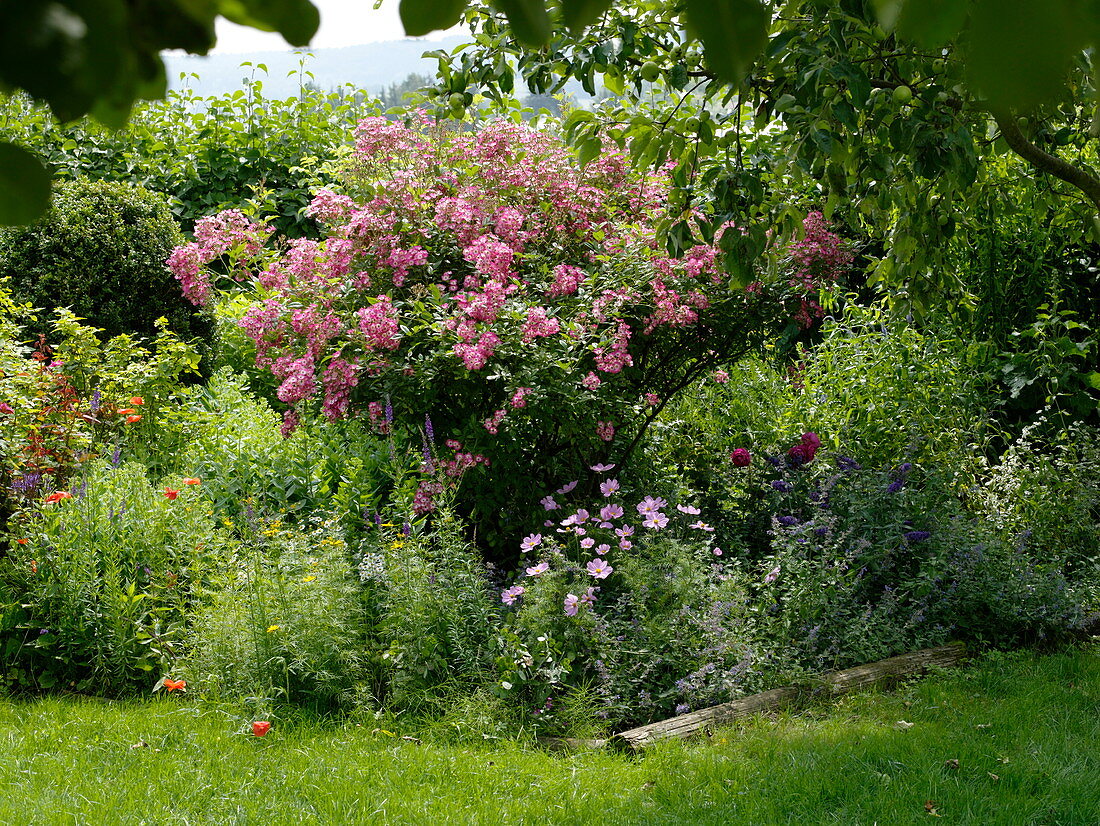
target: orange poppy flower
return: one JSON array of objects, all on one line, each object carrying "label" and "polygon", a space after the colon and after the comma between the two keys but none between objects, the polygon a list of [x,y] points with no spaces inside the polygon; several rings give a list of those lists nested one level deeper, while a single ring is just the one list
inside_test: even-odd
[{"label": "orange poppy flower", "polygon": [[26,538],[19,538],[21,539],[17,539],[17,543],[21,545],[25,545],[30,541]]},{"label": "orange poppy flower", "polygon": [[133,408],[127,407],[129,408],[122,408],[117,410],[117,413],[121,415],[132,414],[136,413],[136,410]]},{"label": "orange poppy flower", "polygon": [[271,727],[271,723],[267,721],[255,721],[252,725],[252,731],[254,736],[258,737],[262,737],[267,734]]},{"label": "orange poppy flower", "polygon": [[64,499],[72,499],[72,494],[67,491],[55,491],[47,496],[45,500],[48,503],[55,503]]},{"label": "orange poppy flower", "polygon": [[192,477],[187,477],[182,480],[185,485],[201,485],[201,479]]},{"label": "orange poppy flower", "polygon": [[144,404],[143,398],[139,396],[135,396],[130,398],[129,403],[132,405],[140,405]]},{"label": "orange poppy flower", "polygon": [[164,686],[169,692],[187,688],[187,684],[185,680],[175,680],[166,677],[163,681]]},{"label": "orange poppy flower", "polygon": [[142,415],[129,415],[126,419],[126,423],[134,423],[142,419]]},{"label": "orange poppy flower", "polygon": [[30,560],[30,569],[32,574],[37,574],[38,570],[37,562],[34,560]]},{"label": "orange poppy flower", "polygon": [[164,493],[165,497],[170,500],[175,500],[178,496],[180,491],[177,489],[173,489],[169,487],[166,487]]}]

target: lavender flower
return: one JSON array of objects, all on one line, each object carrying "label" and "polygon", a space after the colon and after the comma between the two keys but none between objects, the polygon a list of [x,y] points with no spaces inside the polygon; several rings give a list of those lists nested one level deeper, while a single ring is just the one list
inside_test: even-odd
[{"label": "lavender flower", "polygon": [[904,535],[906,540],[911,543],[921,542],[926,540],[932,535],[927,531],[910,531]]},{"label": "lavender flower", "polygon": [[13,481],[11,487],[13,491],[31,493],[36,490],[42,479],[42,472],[34,471],[29,471]]}]

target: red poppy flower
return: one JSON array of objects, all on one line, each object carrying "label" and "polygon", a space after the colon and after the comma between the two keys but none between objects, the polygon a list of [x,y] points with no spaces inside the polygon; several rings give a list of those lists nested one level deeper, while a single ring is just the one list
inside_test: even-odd
[{"label": "red poppy flower", "polygon": [[174,680],[166,677],[163,681],[163,685],[169,692],[186,688],[187,684],[185,680]]},{"label": "red poppy flower", "polygon": [[177,489],[173,489],[169,487],[166,487],[164,493],[165,497],[170,500],[175,500],[178,496],[180,491]]},{"label": "red poppy flower", "polygon": [[140,405],[144,404],[143,398],[139,396],[135,396],[130,398],[129,403],[132,405]]},{"label": "red poppy flower", "polygon": [[183,479],[183,483],[186,485],[201,485],[201,480],[197,478],[192,477],[188,477]]},{"label": "red poppy flower", "polygon": [[47,496],[45,500],[48,503],[55,503],[61,500],[72,498],[72,494],[67,491],[55,491]]},{"label": "red poppy flower", "polygon": [[271,723],[267,721],[255,721],[252,725],[252,731],[254,736],[258,737],[262,737],[267,734],[271,727]]},{"label": "red poppy flower", "polygon": [[142,415],[129,415],[126,419],[126,423],[134,423],[142,419]]}]

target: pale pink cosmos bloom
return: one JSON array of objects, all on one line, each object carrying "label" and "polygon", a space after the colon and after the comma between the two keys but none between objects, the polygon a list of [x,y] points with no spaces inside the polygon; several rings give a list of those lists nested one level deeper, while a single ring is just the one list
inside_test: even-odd
[{"label": "pale pink cosmos bloom", "polygon": [[595,539],[591,537],[586,537],[579,542],[581,547],[587,549],[592,548],[595,543]]},{"label": "pale pink cosmos bloom", "polygon": [[660,529],[666,526],[669,520],[667,516],[660,512],[655,512],[647,517],[643,522],[644,527],[652,529]]},{"label": "pale pink cosmos bloom", "polygon": [[503,603],[510,606],[514,604],[517,598],[525,592],[525,587],[517,585],[504,590],[501,595],[501,599]]},{"label": "pale pink cosmos bloom", "polygon": [[610,549],[610,545],[606,543],[602,543],[595,547],[595,552],[601,556],[606,554]]},{"label": "pale pink cosmos bloom", "polygon": [[570,593],[566,595],[564,602],[564,613],[568,616],[572,617],[577,615],[579,599],[576,595]]},{"label": "pale pink cosmos bloom", "polygon": [[638,512],[644,516],[649,516],[660,511],[663,508],[667,506],[667,501],[659,497],[646,496],[636,507]]},{"label": "pale pink cosmos bloom", "polygon": [[578,480],[575,480],[568,483],[561,488],[556,491],[556,493],[563,495],[568,493],[572,491],[576,486],[578,484]]},{"label": "pale pink cosmos bloom", "polygon": [[601,463],[590,467],[591,470],[598,473],[606,472],[614,469],[617,466],[614,464],[605,464]]},{"label": "pale pink cosmos bloom", "polygon": [[546,561],[539,563],[536,565],[525,569],[526,574],[531,577],[538,576],[549,570],[549,565]]},{"label": "pale pink cosmos bloom", "polygon": [[622,517],[624,512],[621,506],[617,504],[609,504],[600,509],[600,518],[605,521],[608,521]]},{"label": "pale pink cosmos bloom", "polygon": [[714,528],[701,521],[698,521],[688,526],[692,528],[709,532],[713,532]]},{"label": "pale pink cosmos bloom", "polygon": [[604,558],[596,558],[589,561],[586,565],[587,572],[598,579],[605,579],[613,572],[613,568]]},{"label": "pale pink cosmos bloom", "polygon": [[773,582],[778,578],[780,571],[780,567],[776,566],[765,576],[764,581],[767,585]]},{"label": "pale pink cosmos bloom", "polygon": [[723,554],[723,550],[719,547],[715,546],[712,550],[713,554],[716,556],[722,556]]},{"label": "pale pink cosmos bloom", "polygon": [[594,605],[596,597],[596,593],[600,590],[598,586],[590,586],[579,599],[579,602],[589,608],[590,608]]},{"label": "pale pink cosmos bloom", "polygon": [[550,495],[547,495],[540,500],[540,504],[548,511],[557,509],[560,507]]},{"label": "pale pink cosmos bloom", "polygon": [[587,534],[587,530],[585,528],[578,525],[574,531],[577,536],[583,536]]},{"label": "pale pink cosmos bloom", "polygon": [[600,489],[603,496],[607,498],[620,490],[620,485],[617,479],[610,479],[600,484]]},{"label": "pale pink cosmos bloom", "polygon": [[621,538],[624,538],[633,535],[635,530],[632,525],[627,524],[620,528],[616,529],[615,533]]},{"label": "pale pink cosmos bloom", "polygon": [[521,542],[521,550],[526,551],[530,551],[541,543],[543,538],[541,534],[532,534],[525,537]]},{"label": "pale pink cosmos bloom", "polygon": [[713,376],[715,382],[722,384],[727,383],[729,379],[729,376],[727,372],[723,370],[717,370]]},{"label": "pale pink cosmos bloom", "polygon": [[619,548],[623,550],[628,550],[632,548],[632,542],[629,540],[624,538],[619,541]]},{"label": "pale pink cosmos bloom", "polygon": [[682,513],[692,515],[697,515],[701,513],[700,509],[696,507],[687,505],[677,505],[676,509]]}]

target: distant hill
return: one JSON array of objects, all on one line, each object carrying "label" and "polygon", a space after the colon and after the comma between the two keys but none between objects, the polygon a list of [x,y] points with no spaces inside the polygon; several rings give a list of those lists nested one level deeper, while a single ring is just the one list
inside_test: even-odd
[{"label": "distant hill", "polygon": [[[404,80],[411,73],[433,76],[437,65],[435,60],[420,57],[426,51],[453,48],[468,39],[464,34],[436,40],[406,39],[339,48],[311,50],[305,57],[305,70],[313,74],[312,82],[326,92],[343,85],[350,85],[375,93]],[[221,54],[204,57],[181,54],[165,56],[170,88],[179,90],[185,83],[199,96],[219,95],[240,89],[244,79],[252,76],[253,70],[240,63],[265,64],[268,72],[256,71],[255,78],[262,81],[264,96],[282,98],[297,95],[299,88],[299,66],[304,54],[288,50],[237,54]],[[200,77],[180,80],[180,73],[196,73]]]}]

